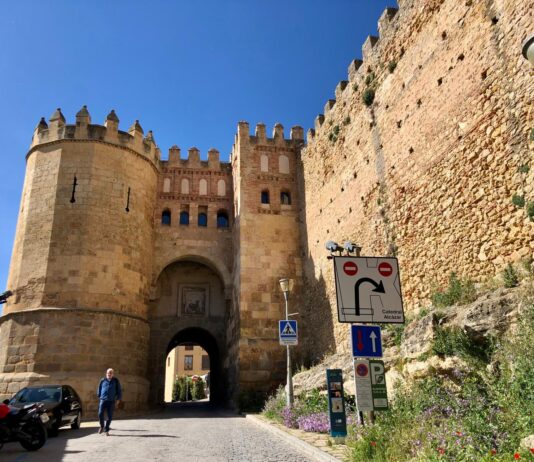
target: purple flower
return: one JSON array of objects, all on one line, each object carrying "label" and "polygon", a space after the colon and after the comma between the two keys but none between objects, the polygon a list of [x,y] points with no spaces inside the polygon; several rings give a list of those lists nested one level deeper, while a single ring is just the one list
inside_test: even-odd
[{"label": "purple flower", "polygon": [[298,417],[297,420],[298,428],[305,431],[312,432],[323,433],[327,433],[330,431],[330,427],[329,418],[326,412],[322,412]]}]

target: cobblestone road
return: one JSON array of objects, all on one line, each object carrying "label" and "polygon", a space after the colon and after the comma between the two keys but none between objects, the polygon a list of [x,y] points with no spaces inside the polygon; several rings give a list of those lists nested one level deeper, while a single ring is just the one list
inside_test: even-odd
[{"label": "cobblestone road", "polygon": [[109,437],[97,434],[97,422],[82,423],[82,429],[75,431],[67,429],[61,431],[58,437],[49,439],[46,445],[35,453],[26,452],[18,443],[7,444],[0,452],[0,460],[8,462],[81,462],[108,461],[112,462],[167,461],[194,462],[200,461],[221,462],[235,461],[304,462],[313,460],[282,440],[243,418],[227,412],[211,408],[208,403],[191,403],[174,405],[161,412],[144,419],[113,420]]}]

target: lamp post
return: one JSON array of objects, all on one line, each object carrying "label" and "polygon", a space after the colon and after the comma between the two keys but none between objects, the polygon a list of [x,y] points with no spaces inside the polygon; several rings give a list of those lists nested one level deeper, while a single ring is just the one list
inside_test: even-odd
[{"label": "lamp post", "polygon": [[[287,390],[286,403],[288,407],[292,407],[294,400],[293,389],[291,360],[290,349],[289,345],[286,345],[287,353]],[[289,294],[292,288],[293,281],[287,278],[283,278],[279,280],[281,289],[284,295],[285,303],[285,312],[286,316],[285,319],[288,320],[289,318],[288,305]]]},{"label": "lamp post", "polygon": [[522,53],[526,60],[527,59],[530,63],[530,64],[534,66],[534,34],[529,35],[524,41],[522,45]]}]

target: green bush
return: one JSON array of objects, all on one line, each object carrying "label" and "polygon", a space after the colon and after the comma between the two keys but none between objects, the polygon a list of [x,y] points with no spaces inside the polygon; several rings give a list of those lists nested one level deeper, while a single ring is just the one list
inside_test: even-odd
[{"label": "green bush", "polygon": [[528,202],[526,206],[526,213],[530,221],[534,221],[534,202]]},{"label": "green bush", "polygon": [[362,96],[362,100],[364,104],[368,107],[369,107],[373,104],[375,96],[375,93],[373,89],[368,88],[363,92]]},{"label": "green bush", "polygon": [[394,61],[390,61],[388,64],[388,69],[390,73],[393,73],[397,66],[397,63]]},{"label": "green bush", "polygon": [[470,303],[476,299],[476,292],[473,281],[469,280],[460,280],[457,276],[455,272],[452,272],[449,277],[449,284],[447,289],[443,291],[439,291],[435,292],[431,295],[431,299],[434,306],[443,308],[457,304],[466,304]]},{"label": "green bush", "polygon": [[438,326],[436,329],[432,349],[432,353],[441,356],[457,356],[467,360],[472,359],[476,359],[488,362],[491,356],[493,349],[493,345],[490,339],[484,342],[476,343],[459,327],[444,327]]},{"label": "green bush", "polygon": [[186,376],[180,376],[182,377],[177,377],[174,383],[173,387],[173,391],[172,400],[175,401],[184,401],[192,399],[192,383],[190,378]]},{"label": "green bush", "polygon": [[348,116],[344,119],[343,124],[346,125],[350,124],[351,120],[350,116]]},{"label": "green bush", "polygon": [[192,381],[192,385],[191,383],[192,388],[191,395],[193,400],[197,400],[206,398],[205,391],[205,384],[202,378],[198,376],[196,381]]},{"label": "green bush", "polygon": [[509,288],[517,287],[519,284],[519,278],[517,273],[515,269],[511,263],[508,263],[508,264],[503,271],[503,275],[504,287]]},{"label": "green bush", "polygon": [[530,169],[529,165],[525,164],[524,164],[519,167],[518,168],[519,173],[526,174],[528,174],[530,170]]},{"label": "green bush", "polygon": [[374,82],[375,78],[375,74],[372,72],[369,74],[368,74],[365,80],[365,84],[368,86],[369,86]]},{"label": "green bush", "polygon": [[525,205],[525,200],[524,196],[523,196],[515,194],[512,197],[512,204],[519,208],[523,208]]}]

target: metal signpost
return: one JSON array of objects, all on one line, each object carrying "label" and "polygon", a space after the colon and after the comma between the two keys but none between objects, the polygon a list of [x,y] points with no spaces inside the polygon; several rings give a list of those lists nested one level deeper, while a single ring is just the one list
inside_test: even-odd
[{"label": "metal signpost", "polygon": [[[330,253],[327,259],[333,259],[338,313],[338,321],[342,323],[360,324],[351,326],[351,341],[356,391],[356,402],[359,413],[360,423],[364,424],[363,412],[369,412],[372,422],[374,418],[374,410],[388,410],[387,393],[384,362],[373,358],[381,358],[383,353],[380,326],[360,325],[370,323],[385,323],[400,324],[405,323],[401,290],[398,260],[393,257],[360,257],[361,247],[349,241],[345,242],[343,247],[333,241],[327,241],[326,248]],[[346,250],[346,256],[341,254]]]},{"label": "metal signpost", "polygon": [[346,437],[347,435],[345,406],[343,388],[343,384],[342,369],[327,369],[327,384],[329,409],[330,433],[332,437]]},{"label": "metal signpost", "polygon": [[387,257],[367,257],[333,256],[339,322],[346,323],[404,323],[404,318],[398,264],[397,258]]},{"label": "metal signpost", "polygon": [[281,345],[297,345],[298,343],[297,324],[297,320],[279,320],[279,341]]}]

